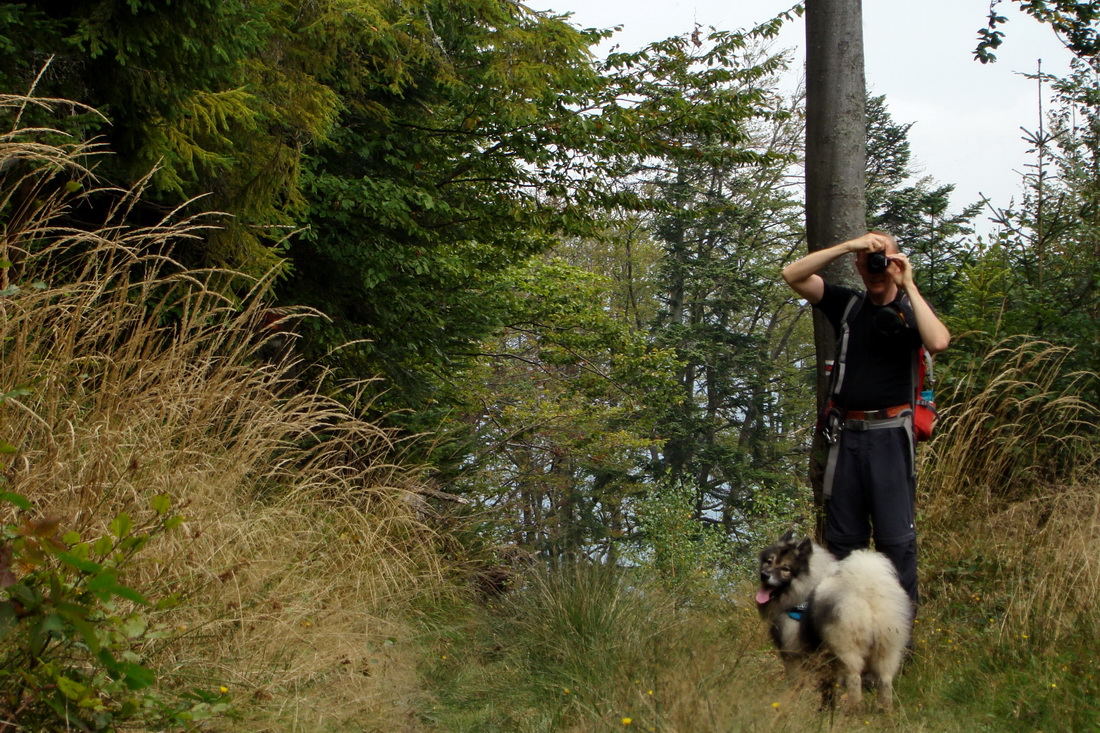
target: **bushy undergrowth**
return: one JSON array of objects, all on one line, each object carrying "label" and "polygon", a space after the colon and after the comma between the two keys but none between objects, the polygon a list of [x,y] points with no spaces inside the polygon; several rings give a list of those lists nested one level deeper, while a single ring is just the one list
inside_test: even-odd
[{"label": "bushy undergrowth", "polygon": [[[272,312],[263,301],[270,283],[219,270],[188,270],[170,259],[172,247],[205,232],[208,221],[176,212],[143,229],[126,224],[141,192],[98,189],[90,172],[89,146],[55,146],[56,133],[15,128],[0,138],[0,206],[6,221],[0,249],[0,389],[11,395],[0,407],[0,430],[11,451],[5,476],[24,508],[0,507],[9,526],[57,526],[37,539],[51,544],[58,583],[42,590],[54,611],[67,594],[103,581],[71,576],[105,567],[96,538],[116,536],[111,522],[148,513],[153,502],[168,502],[182,518],[174,531],[153,533],[111,573],[113,587],[131,589],[135,598],[107,599],[121,606],[60,615],[76,630],[9,625],[0,645],[0,684],[10,717],[0,727],[31,720],[31,704],[49,705],[39,677],[22,673],[28,662],[72,670],[100,652],[92,643],[133,610],[156,635],[133,634],[117,648],[143,684],[166,700],[182,701],[197,691],[233,711],[232,730],[321,730],[353,719],[356,731],[404,718],[416,686],[407,661],[392,650],[406,632],[402,611],[419,594],[435,592],[440,574],[432,536],[418,514],[420,477],[400,462],[401,447],[392,434],[356,417],[345,404],[302,382],[288,342],[296,320],[317,314]],[[93,699],[70,684],[72,710],[64,713],[73,729],[95,726]],[[2,596],[11,604],[40,569],[14,562]],[[105,683],[91,696],[120,714],[133,686]],[[21,105],[50,102],[3,96],[0,117],[16,121]],[[151,712],[126,708],[133,727],[159,728]],[[178,599],[160,608],[135,599]]]}]

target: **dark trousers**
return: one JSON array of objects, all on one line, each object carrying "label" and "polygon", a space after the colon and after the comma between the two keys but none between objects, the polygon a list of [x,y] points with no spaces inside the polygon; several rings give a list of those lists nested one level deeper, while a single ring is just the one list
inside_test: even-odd
[{"label": "dark trousers", "polygon": [[916,607],[919,597],[917,583],[917,548],[915,526],[915,474],[913,444],[909,431],[902,426],[881,429],[859,430],[845,429],[840,433],[830,497],[826,502],[825,540],[829,549],[841,560],[854,550],[868,548],[873,537],[875,549],[892,560],[902,586]]}]

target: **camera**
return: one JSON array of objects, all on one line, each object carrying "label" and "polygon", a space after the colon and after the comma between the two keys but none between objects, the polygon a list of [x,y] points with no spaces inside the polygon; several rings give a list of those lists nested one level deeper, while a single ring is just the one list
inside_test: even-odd
[{"label": "camera", "polygon": [[885,271],[889,265],[889,260],[885,252],[881,251],[877,251],[869,253],[866,259],[866,267],[868,272],[873,273],[880,273]]}]

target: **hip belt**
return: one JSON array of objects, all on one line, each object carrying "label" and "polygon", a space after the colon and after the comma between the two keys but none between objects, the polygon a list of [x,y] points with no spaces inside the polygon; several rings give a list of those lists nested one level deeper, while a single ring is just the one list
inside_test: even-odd
[{"label": "hip belt", "polygon": [[898,427],[905,425],[912,415],[912,407],[909,403],[877,410],[837,410],[839,426],[845,429],[860,431]]}]

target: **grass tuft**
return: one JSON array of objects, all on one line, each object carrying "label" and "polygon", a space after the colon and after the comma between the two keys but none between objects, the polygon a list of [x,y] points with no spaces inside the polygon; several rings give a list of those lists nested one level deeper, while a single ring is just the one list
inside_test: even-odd
[{"label": "grass tuft", "polygon": [[[215,682],[228,689],[237,710],[233,730],[321,730],[354,718],[357,731],[369,728],[373,719],[382,730],[408,715],[398,702],[417,696],[413,666],[396,642],[409,634],[404,615],[417,597],[439,591],[441,574],[434,536],[420,515],[422,475],[401,461],[403,446],[393,433],[356,417],[343,403],[305,383],[291,343],[296,322],[319,315],[305,310],[272,311],[266,302],[271,279],[252,279],[228,270],[185,268],[170,253],[209,230],[210,219],[180,210],[145,228],[126,224],[141,192],[96,187],[92,145],[55,145],[56,132],[17,129],[0,137],[0,169],[7,171],[0,197],[7,221],[0,247],[0,388],[27,387],[0,407],[3,437],[20,450],[7,467],[11,489],[30,499],[39,515],[58,518],[63,528],[94,537],[118,513],[141,514],[152,497],[167,493],[186,520],[181,530],[151,543],[125,581],[150,597],[179,596],[181,604],[156,615],[163,639],[145,651],[160,674],[158,685],[181,691]],[[5,96],[0,107],[11,109],[27,100]]]}]

